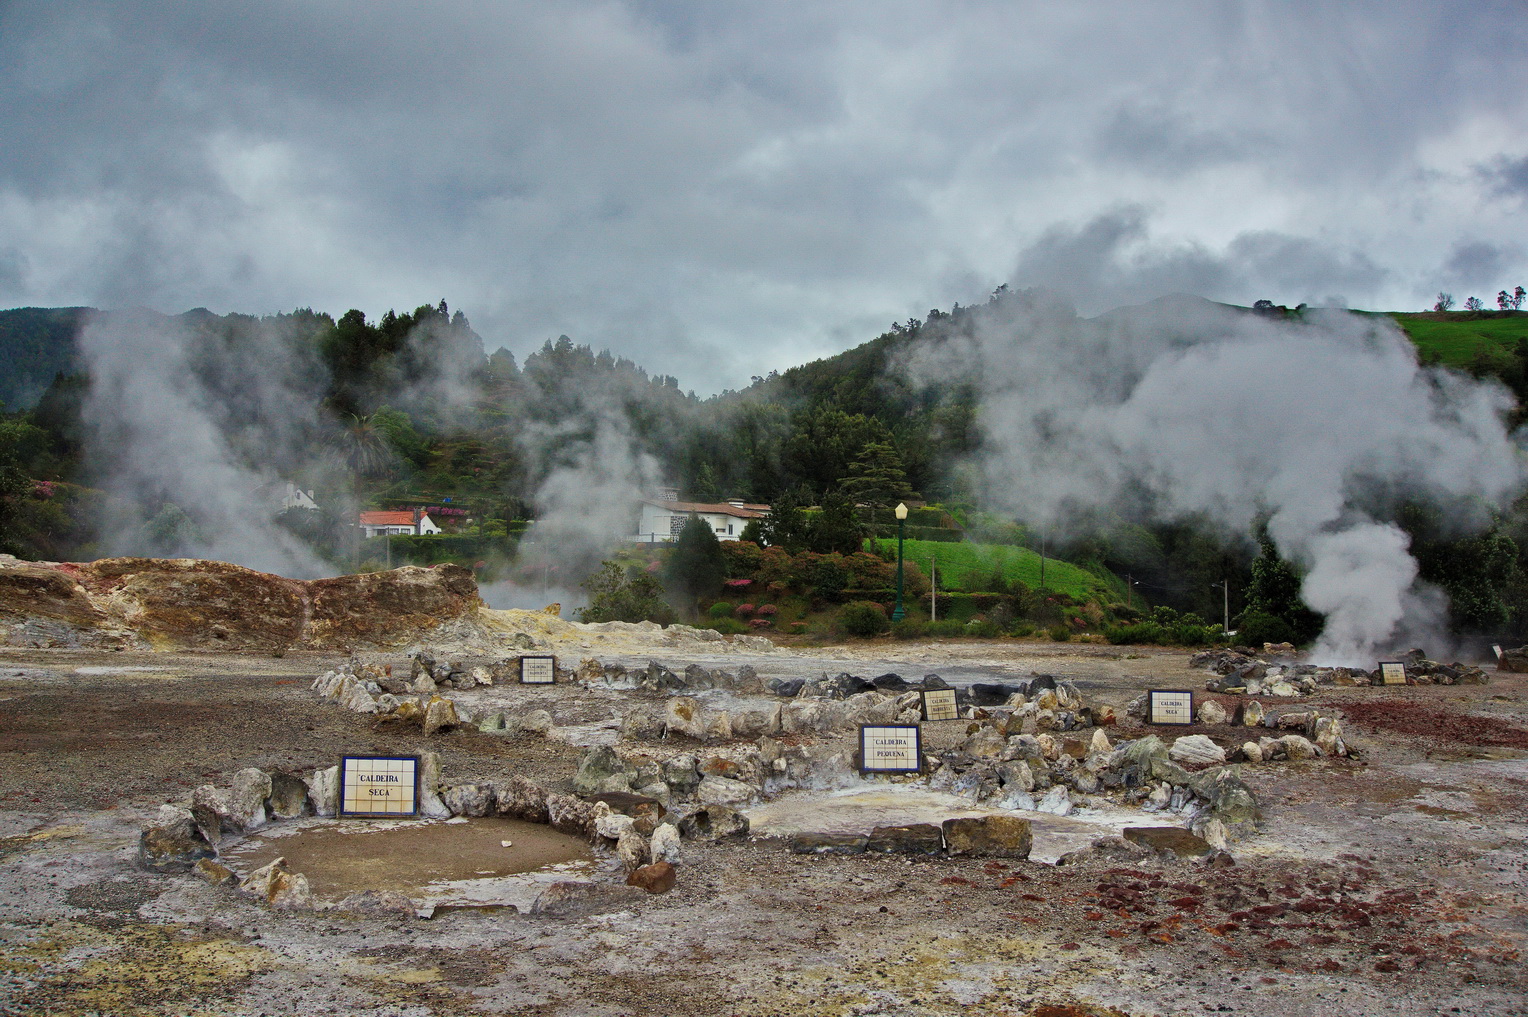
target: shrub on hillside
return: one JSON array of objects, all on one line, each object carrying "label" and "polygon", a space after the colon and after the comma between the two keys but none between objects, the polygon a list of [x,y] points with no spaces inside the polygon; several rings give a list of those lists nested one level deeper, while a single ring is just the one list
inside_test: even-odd
[{"label": "shrub on hillside", "polygon": [[1103,633],[1108,642],[1115,645],[1142,644],[1161,644],[1164,640],[1165,632],[1162,626],[1154,621],[1144,621],[1133,624],[1106,626]]},{"label": "shrub on hillside", "polygon": [[734,605],[728,602],[720,601],[713,604],[708,610],[708,616],[713,619],[731,617],[734,612]]},{"label": "shrub on hillside", "polygon": [[1061,642],[1065,642],[1070,640],[1072,636],[1072,632],[1069,626],[1065,624],[1059,624],[1051,627],[1048,632],[1048,636],[1052,641]]},{"label": "shrub on hillside", "polygon": [[724,635],[735,635],[749,631],[748,626],[738,619],[730,617],[708,619],[707,621],[699,627],[712,629]]},{"label": "shrub on hillside", "polygon": [[958,620],[946,619],[929,622],[926,631],[928,636],[934,638],[958,638],[964,635],[964,623]]},{"label": "shrub on hillside", "polygon": [[908,640],[924,638],[927,634],[927,624],[920,620],[912,618],[905,618],[892,624],[892,633],[894,638],[902,640]]},{"label": "shrub on hillside", "polygon": [[1138,622],[1133,624],[1106,626],[1103,633],[1106,639],[1113,644],[1147,644],[1193,646],[1202,646],[1219,640],[1219,628],[1192,621],[1195,616],[1188,615],[1167,625],[1154,620]]},{"label": "shrub on hillside", "polygon": [[838,622],[843,631],[852,636],[868,638],[888,631],[890,624],[884,609],[878,604],[867,601],[855,601],[841,608],[838,615]]},{"label": "shrub on hillside", "polygon": [[1237,635],[1237,642],[1243,645],[1260,646],[1264,643],[1296,642],[1297,638],[1293,627],[1281,618],[1267,613],[1254,611],[1242,616]]}]

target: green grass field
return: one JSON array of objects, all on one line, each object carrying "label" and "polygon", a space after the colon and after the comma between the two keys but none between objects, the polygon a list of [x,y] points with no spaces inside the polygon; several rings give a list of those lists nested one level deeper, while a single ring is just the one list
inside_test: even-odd
[{"label": "green grass field", "polygon": [[1444,364],[1460,368],[1468,367],[1482,350],[1489,354],[1501,351],[1515,353],[1516,342],[1528,337],[1528,312],[1514,313],[1497,317],[1473,317],[1469,312],[1419,313],[1394,313],[1390,315],[1424,355],[1431,354]]},{"label": "green grass field", "polygon": [[[961,590],[968,573],[975,571],[983,579],[1001,567],[1006,582],[1020,581],[1032,588],[1040,587],[1040,555],[1032,550],[1014,546],[915,540],[907,540],[903,553],[908,561],[916,562],[925,575],[929,575],[931,562],[937,559],[939,587],[944,590]],[[1044,586],[1083,600],[1098,598],[1107,602],[1119,599],[1104,580],[1074,565],[1047,557],[1044,567]],[[896,540],[876,539],[877,546],[895,552]]]}]

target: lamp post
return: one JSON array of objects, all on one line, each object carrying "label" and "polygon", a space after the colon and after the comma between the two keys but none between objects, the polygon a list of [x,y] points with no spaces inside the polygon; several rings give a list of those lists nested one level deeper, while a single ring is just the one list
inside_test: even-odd
[{"label": "lamp post", "polygon": [[894,510],[898,523],[897,595],[896,604],[891,617],[893,622],[902,620],[905,616],[905,611],[903,602],[904,584],[903,550],[905,529],[905,523],[908,513],[908,509],[905,503],[899,503]]},{"label": "lamp post", "polygon": [[1223,632],[1229,635],[1229,579],[1223,579],[1220,583],[1211,584],[1211,588],[1220,587],[1223,592]]}]

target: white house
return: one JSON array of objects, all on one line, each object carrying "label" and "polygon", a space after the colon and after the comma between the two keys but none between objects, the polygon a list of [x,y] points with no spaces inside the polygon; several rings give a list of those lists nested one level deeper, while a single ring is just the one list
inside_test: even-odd
[{"label": "white house", "polygon": [[363,536],[368,538],[385,535],[426,535],[442,533],[442,529],[430,519],[428,513],[417,510],[394,510],[364,511],[359,514],[359,523]]},{"label": "white house", "polygon": [[318,506],[314,498],[314,494],[312,490],[305,492],[291,482],[285,482],[286,492],[282,500],[282,510],[288,510],[296,508],[317,510]]},{"label": "white house", "polygon": [[749,504],[736,499],[725,503],[697,503],[674,500],[645,500],[641,501],[641,513],[636,540],[646,543],[668,542],[675,539],[691,517],[699,517],[709,525],[720,541],[740,540],[742,531],[749,521],[761,519],[767,516],[770,507],[766,504]]}]

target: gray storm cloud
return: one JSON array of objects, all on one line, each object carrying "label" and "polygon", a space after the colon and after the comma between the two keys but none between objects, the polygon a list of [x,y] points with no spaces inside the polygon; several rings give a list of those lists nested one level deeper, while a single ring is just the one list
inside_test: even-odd
[{"label": "gray storm cloud", "polygon": [[1366,510],[1366,493],[1376,489],[1431,498],[1461,510],[1502,503],[1524,484],[1524,465],[1502,421],[1512,399],[1503,388],[1418,364],[1413,349],[1392,322],[1339,311],[1311,311],[1300,321],[1276,321],[1185,296],[1083,320],[1058,298],[1034,290],[995,301],[954,325],[941,322],[907,369],[921,379],[963,380],[975,387],[985,445],[978,462],[990,499],[1021,517],[1061,527],[1076,508],[1126,505],[1163,520],[1202,513],[1245,535],[1262,518],[1281,553],[1306,569],[1302,595],[1328,621],[1315,653],[1323,661],[1372,664],[1376,651],[1436,632],[1443,611],[1439,592],[1420,586],[1404,532]]}]

